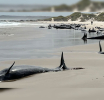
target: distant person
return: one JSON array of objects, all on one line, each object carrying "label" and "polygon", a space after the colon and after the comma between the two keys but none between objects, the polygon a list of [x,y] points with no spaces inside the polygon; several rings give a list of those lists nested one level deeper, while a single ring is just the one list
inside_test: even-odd
[{"label": "distant person", "polygon": [[91,21],[91,25],[93,25],[93,21]]},{"label": "distant person", "polygon": [[86,26],[83,28],[86,29]]}]

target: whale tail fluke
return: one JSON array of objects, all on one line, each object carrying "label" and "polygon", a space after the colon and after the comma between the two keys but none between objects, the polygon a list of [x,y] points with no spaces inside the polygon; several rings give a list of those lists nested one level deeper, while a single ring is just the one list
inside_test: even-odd
[{"label": "whale tail fluke", "polygon": [[100,51],[98,52],[102,52],[102,48],[99,40],[99,45]]},{"label": "whale tail fluke", "polygon": [[63,51],[62,53],[61,56],[60,67],[59,65],[58,69],[67,70],[68,69],[65,63],[63,55]]}]

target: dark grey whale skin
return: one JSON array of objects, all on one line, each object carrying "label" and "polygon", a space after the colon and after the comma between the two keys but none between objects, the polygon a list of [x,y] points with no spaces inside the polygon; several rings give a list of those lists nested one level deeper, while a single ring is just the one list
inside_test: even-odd
[{"label": "dark grey whale skin", "polygon": [[6,81],[16,80],[27,76],[39,73],[51,72],[49,71],[55,72],[64,70],[68,70],[68,69],[65,64],[63,56],[63,52],[62,52],[60,64],[60,66],[54,69],[45,68],[34,66],[25,65],[19,66],[14,66],[15,62],[12,64],[10,68],[5,69],[1,71],[0,72],[0,80],[1,82]]},{"label": "dark grey whale skin", "polygon": [[0,81],[13,80],[21,78],[27,76],[39,73],[43,73],[51,71],[55,72],[56,71],[62,71],[59,69],[51,69],[39,67],[33,66],[22,65],[24,66],[14,66],[6,76],[5,74],[8,70],[9,69],[5,69],[0,72],[0,76],[1,74],[0,78],[1,80]]},{"label": "dark grey whale skin", "polygon": [[104,39],[104,35],[99,36],[93,37],[87,38],[88,39]]},{"label": "dark grey whale skin", "polygon": [[102,52],[102,49],[100,41],[99,40],[99,45],[100,51],[99,52],[100,54],[104,54],[104,52]]}]

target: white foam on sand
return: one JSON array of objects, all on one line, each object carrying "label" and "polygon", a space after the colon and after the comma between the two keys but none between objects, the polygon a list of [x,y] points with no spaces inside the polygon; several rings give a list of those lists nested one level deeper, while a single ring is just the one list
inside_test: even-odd
[{"label": "white foam on sand", "polygon": [[7,35],[9,36],[13,36],[15,34],[9,34],[11,35]]},{"label": "white foam on sand", "polygon": [[1,28],[4,27],[12,27],[10,26],[14,27],[18,27],[21,26],[19,27],[29,26],[33,26],[37,27],[42,26],[46,27],[50,24],[46,23],[43,23],[35,22],[0,22],[0,26]]},{"label": "white foam on sand", "polygon": [[22,24],[18,22],[0,22],[0,27],[4,27],[11,26],[17,26]]},{"label": "white foam on sand", "polygon": [[26,23],[22,23],[22,25],[24,25],[28,26],[26,25],[30,26],[28,25],[35,26],[39,26],[37,27],[42,26],[48,26],[50,24],[46,23],[42,23],[36,22],[32,23],[28,22],[30,23],[27,22]]},{"label": "white foam on sand", "polygon": [[0,22],[0,28],[11,27],[19,27],[32,26],[38,27],[41,26],[47,27],[49,24],[45,23],[36,23],[24,22]]}]

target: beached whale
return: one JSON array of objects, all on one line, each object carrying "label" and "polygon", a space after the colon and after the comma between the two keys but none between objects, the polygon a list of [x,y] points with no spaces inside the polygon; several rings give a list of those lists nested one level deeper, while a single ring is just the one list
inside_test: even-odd
[{"label": "beached whale", "polygon": [[40,26],[39,28],[46,28],[44,26]]},{"label": "beached whale", "polygon": [[63,70],[68,70],[68,69],[65,64],[63,56],[63,52],[62,51],[60,66],[54,69],[51,69],[39,67],[26,65],[18,66],[14,66],[15,62],[12,64],[10,68],[5,69],[1,71],[0,72],[0,81],[17,80],[15,79],[23,78],[23,77],[38,73],[50,72],[51,71],[55,72]]},{"label": "beached whale", "polygon": [[54,25],[53,28],[60,29],[70,29],[73,28],[69,25]]},{"label": "beached whale", "polygon": [[92,29],[93,30],[89,29],[88,31],[89,33],[94,32],[96,32],[96,30]]},{"label": "beached whale", "polygon": [[104,39],[104,35],[103,35],[92,37],[87,38],[87,35],[83,34],[85,35],[81,38],[86,39]]},{"label": "beached whale", "polygon": [[100,51],[99,52],[100,54],[104,54],[104,52],[102,52],[102,48],[99,40],[99,45]]},{"label": "beached whale", "polygon": [[104,39],[104,35],[99,35],[101,36],[97,36],[88,38],[86,39]]},{"label": "beached whale", "polygon": [[[0,72],[0,80],[1,82],[6,81],[13,81],[27,76],[39,73],[51,72],[55,72],[60,71],[69,70],[69,68],[67,68],[64,61],[63,52],[62,52],[60,64],[60,66],[53,69],[39,67],[26,65],[18,66],[14,66],[15,62],[12,64],[10,68],[5,69],[1,71]],[[78,68],[70,68],[70,70],[74,70],[85,69],[80,67]]]},{"label": "beached whale", "polygon": [[48,72],[52,71],[55,72],[64,70],[68,70],[68,69],[65,64],[63,56],[63,52],[62,51],[60,66],[54,69],[45,68],[34,66],[25,65],[19,66],[14,66],[15,62],[12,64],[10,68],[5,69],[1,71],[0,72],[0,81],[17,80],[15,79],[23,78],[23,77],[35,74],[40,73]]}]

